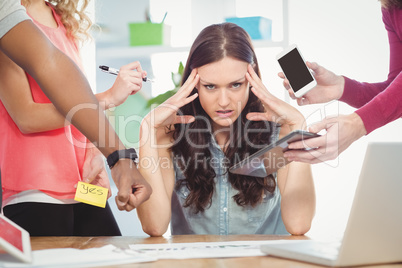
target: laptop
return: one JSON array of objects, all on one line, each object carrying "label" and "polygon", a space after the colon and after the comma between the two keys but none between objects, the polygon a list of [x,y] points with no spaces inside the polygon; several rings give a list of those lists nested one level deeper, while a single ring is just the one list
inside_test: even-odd
[{"label": "laptop", "polygon": [[[261,251],[269,255],[292,259],[329,266],[348,266],[402,262],[402,143],[369,143],[367,149],[346,228],[342,240],[335,245],[311,240],[298,241],[294,243],[261,245]],[[328,248],[325,246],[333,246]]]}]

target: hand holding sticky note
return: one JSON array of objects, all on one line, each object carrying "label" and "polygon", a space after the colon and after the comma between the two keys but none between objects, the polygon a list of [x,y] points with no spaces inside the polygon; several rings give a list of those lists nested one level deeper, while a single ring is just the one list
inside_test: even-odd
[{"label": "hand holding sticky note", "polygon": [[80,181],[79,183],[78,181],[76,193],[74,200],[92,205],[100,207],[105,208],[108,194],[108,189],[103,187],[86,183]]}]

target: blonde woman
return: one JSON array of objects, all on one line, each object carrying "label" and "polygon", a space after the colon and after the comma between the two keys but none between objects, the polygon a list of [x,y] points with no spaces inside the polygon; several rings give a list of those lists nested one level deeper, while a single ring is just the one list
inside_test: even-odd
[{"label": "blonde woman", "polygon": [[[0,51],[0,66],[2,70],[0,77],[0,165],[3,195],[3,211],[6,216],[24,228],[33,236],[69,236],[120,235],[120,231],[108,205],[104,209],[73,201],[78,180],[110,188],[102,156],[96,148],[89,146],[84,135],[71,125],[66,125],[63,117],[50,102],[34,79]],[[92,24],[84,12],[89,1],[80,1],[81,6],[78,10],[78,0],[66,1],[23,0],[22,2],[33,21],[50,40],[53,44],[68,56],[80,67],[79,43],[88,36],[87,31]],[[104,108],[120,105],[129,96],[142,88],[142,79],[146,74],[137,61],[123,67],[112,88],[96,96]]]}]

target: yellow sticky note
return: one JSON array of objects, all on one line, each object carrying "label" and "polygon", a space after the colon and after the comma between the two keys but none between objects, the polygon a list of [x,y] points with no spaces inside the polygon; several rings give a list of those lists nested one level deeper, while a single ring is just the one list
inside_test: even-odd
[{"label": "yellow sticky note", "polygon": [[100,207],[105,208],[108,194],[108,189],[103,187],[98,186],[86,183],[80,181],[79,183],[78,181],[76,193],[74,200],[92,205]]}]

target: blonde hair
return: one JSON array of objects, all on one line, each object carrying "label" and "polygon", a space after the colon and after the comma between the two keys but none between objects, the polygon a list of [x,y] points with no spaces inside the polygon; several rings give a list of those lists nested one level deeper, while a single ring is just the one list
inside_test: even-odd
[{"label": "blonde hair", "polygon": [[[66,29],[67,33],[67,36],[76,42],[83,42],[90,38],[88,31],[92,25],[92,22],[88,16],[86,15],[85,10],[88,6],[89,0],[47,0],[54,8],[57,14],[61,16],[61,21]],[[31,0],[21,0],[22,5],[27,6],[30,4]],[[82,2],[81,6],[79,9],[79,2]]]}]

